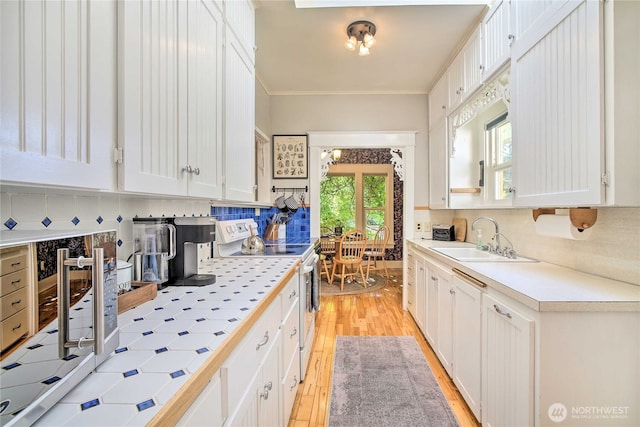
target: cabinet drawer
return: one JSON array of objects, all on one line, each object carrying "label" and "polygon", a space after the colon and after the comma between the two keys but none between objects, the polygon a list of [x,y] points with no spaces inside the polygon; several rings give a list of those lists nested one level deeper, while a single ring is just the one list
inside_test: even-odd
[{"label": "cabinet drawer", "polygon": [[27,310],[23,310],[2,321],[2,324],[0,340],[0,348],[3,350],[28,332],[27,317]]},{"label": "cabinet drawer", "polygon": [[8,274],[0,277],[0,296],[3,296],[25,287],[27,283],[27,276],[28,270],[24,269],[19,271]]},{"label": "cabinet drawer", "polygon": [[299,356],[300,345],[299,338],[300,340],[299,326],[299,311],[296,303],[296,306],[292,307],[285,320],[282,329],[284,346],[283,351],[283,364],[281,372],[284,373],[293,355],[295,354]]},{"label": "cabinet drawer", "polygon": [[294,305],[298,306],[297,305],[299,298],[299,282],[298,275],[297,272],[294,276],[280,293],[281,297],[282,311],[283,315],[286,315],[291,309]]},{"label": "cabinet drawer", "polygon": [[11,316],[26,308],[27,304],[27,288],[24,287],[16,291],[6,295],[3,295],[0,299],[0,316],[1,320],[4,320],[10,316]]},{"label": "cabinet drawer", "polygon": [[16,251],[8,253],[0,258],[0,277],[10,273],[24,269],[27,267],[27,254]]},{"label": "cabinet drawer", "polygon": [[290,417],[299,383],[300,375],[300,357],[295,357],[291,362],[282,383],[282,398],[284,410],[284,419],[288,421]]},{"label": "cabinet drawer", "polygon": [[250,383],[270,349],[279,339],[279,330],[281,319],[280,302],[277,297],[245,336],[222,366],[222,374],[228,390],[228,400],[231,409],[231,405],[236,405],[241,399]]}]

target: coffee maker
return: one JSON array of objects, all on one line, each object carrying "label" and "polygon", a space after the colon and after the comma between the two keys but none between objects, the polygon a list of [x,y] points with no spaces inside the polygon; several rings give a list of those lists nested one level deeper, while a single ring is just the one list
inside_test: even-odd
[{"label": "coffee maker", "polygon": [[215,227],[216,221],[214,217],[178,217],[172,219],[176,230],[176,238],[177,254],[170,264],[169,278],[169,283],[177,285],[201,286],[215,283],[216,276],[212,274],[199,274],[200,265],[213,257],[213,243],[215,239]]},{"label": "coffee maker", "polygon": [[134,281],[155,282],[161,287],[170,280],[170,263],[176,256],[176,229],[172,222],[164,218],[133,218],[133,225],[134,251],[133,257],[134,275]]},{"label": "coffee maker", "polygon": [[134,236],[134,276],[136,281],[154,281],[161,288],[167,285],[178,285],[201,286],[215,283],[215,274],[199,274],[200,265],[212,257],[213,242],[215,238],[215,217],[192,217],[158,218],[133,218]]}]

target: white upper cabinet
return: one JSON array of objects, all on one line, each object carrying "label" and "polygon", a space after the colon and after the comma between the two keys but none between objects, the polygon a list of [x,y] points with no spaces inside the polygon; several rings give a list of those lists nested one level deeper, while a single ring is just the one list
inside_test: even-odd
[{"label": "white upper cabinet", "polygon": [[240,45],[248,57],[251,63],[255,63],[255,10],[252,0],[225,0],[225,16],[228,26],[237,38]]},{"label": "white upper cabinet", "polygon": [[429,129],[431,130],[434,125],[446,118],[446,115],[449,104],[448,95],[448,73],[445,73],[433,87],[429,94]]},{"label": "white upper cabinet", "polygon": [[640,65],[637,53],[640,49],[640,38],[628,37],[629,32],[636,32],[640,21],[640,4],[636,2],[604,2],[589,1],[551,2],[543,9],[541,2],[520,1],[512,3],[516,38],[513,45],[511,107],[513,125],[515,206],[590,206],[605,205],[640,206],[640,194],[637,190],[640,174],[637,167],[640,156],[638,141],[640,109],[638,102]]},{"label": "white upper cabinet", "polygon": [[510,0],[498,0],[492,6],[483,20],[483,36],[484,42],[483,47],[484,61],[483,80],[486,81],[491,79],[495,73],[501,69],[510,59],[510,48],[513,37],[510,32]]},{"label": "white upper cabinet", "polygon": [[[246,201],[255,201],[256,197],[255,164],[255,75],[253,43],[254,32],[253,28],[254,18],[254,10],[252,5],[249,1],[226,2],[228,17],[232,5],[231,11],[237,11],[242,14],[241,18],[231,20],[232,26],[227,26],[225,48],[225,76],[224,127],[224,165],[225,198],[229,200]],[[234,25],[238,25],[241,31],[232,31]],[[252,46],[248,52],[247,46]]]},{"label": "white upper cabinet", "polygon": [[483,69],[482,60],[482,27],[478,26],[467,41],[448,69],[449,79],[449,97],[450,111],[454,110],[464,102],[475,90],[479,88],[482,82],[482,73]]},{"label": "white upper cabinet", "polygon": [[431,127],[429,133],[429,148],[428,152],[429,158],[429,206],[433,209],[442,209],[447,207],[448,184],[447,177],[447,167],[448,163],[447,148],[447,119],[442,119]]},{"label": "white upper cabinet", "polygon": [[604,164],[602,153],[603,113],[601,95],[603,80],[600,43],[602,39],[601,13],[602,7],[599,1],[566,2],[559,6],[551,1],[549,9],[545,10],[533,26],[527,27],[528,21],[524,21],[520,8],[528,8],[529,1],[513,3],[519,38],[515,39],[512,55],[512,89],[511,106],[514,147],[514,171],[515,193],[514,204],[524,206],[560,206],[597,205],[603,201],[604,189],[601,180]]},{"label": "white upper cabinet", "polygon": [[116,7],[114,2],[96,2],[80,1],[70,2],[2,1],[0,5],[0,53],[1,57],[0,86],[0,181],[64,186],[95,189],[113,189],[114,183],[113,151],[116,141],[116,48]]},{"label": "white upper cabinet", "polygon": [[157,194],[208,197],[220,197],[222,191],[220,166],[222,80],[222,18],[219,11],[208,1],[187,2],[173,1],[166,3],[132,2],[119,2],[120,36],[120,100],[119,107],[120,143],[123,150],[123,159],[119,173],[119,186],[121,190]]}]

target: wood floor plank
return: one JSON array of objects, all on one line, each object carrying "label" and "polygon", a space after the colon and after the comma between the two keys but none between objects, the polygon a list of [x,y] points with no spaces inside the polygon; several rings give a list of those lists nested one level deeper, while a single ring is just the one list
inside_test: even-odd
[{"label": "wood floor plank", "polygon": [[320,296],[320,310],[317,314],[315,336],[308,369],[305,379],[299,386],[288,425],[290,427],[318,427],[327,425],[330,400],[331,381],[336,335],[385,336],[396,336],[407,335],[414,336],[452,409],[461,427],[476,427],[480,426],[419,329],[410,314],[402,309],[402,270],[390,270],[391,278],[383,289],[362,294],[345,296]]}]

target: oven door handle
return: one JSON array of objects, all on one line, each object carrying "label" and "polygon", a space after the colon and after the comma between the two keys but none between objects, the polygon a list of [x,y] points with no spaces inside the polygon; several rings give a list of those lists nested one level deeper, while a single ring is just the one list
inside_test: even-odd
[{"label": "oven door handle", "polygon": [[314,254],[311,259],[309,263],[305,263],[303,267],[303,273],[308,273],[313,271],[315,267],[314,267],[317,262],[319,258],[319,254]]}]

